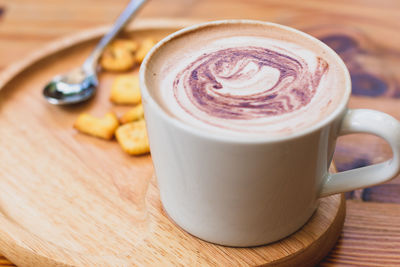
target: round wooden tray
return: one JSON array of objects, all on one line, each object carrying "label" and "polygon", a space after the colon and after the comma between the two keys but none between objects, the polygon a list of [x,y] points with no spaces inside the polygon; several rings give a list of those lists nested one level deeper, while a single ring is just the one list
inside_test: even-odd
[{"label": "round wooden tray", "polygon": [[[276,266],[309,266],[320,261],[334,245],[339,235],[344,221],[345,209],[343,196],[337,195],[322,199],[318,209],[309,222],[300,230],[288,238],[269,245],[251,248],[231,248],[208,243],[192,236],[173,224],[167,217],[162,208],[150,156],[134,157],[126,155],[115,141],[105,141],[77,133],[71,126],[79,113],[85,111],[99,116],[110,110],[120,114],[128,108],[113,106],[108,99],[110,85],[116,74],[101,72],[99,91],[92,101],[74,106],[61,107],[48,104],[42,96],[42,88],[54,75],[65,72],[81,64],[107,28],[98,28],[57,41],[4,71],[0,76],[0,252],[16,264],[22,266],[101,266],[154,265],[169,264],[191,266],[227,266],[272,264]],[[149,36],[158,39],[194,22],[170,20],[141,20],[132,25],[124,34],[136,40]]]}]

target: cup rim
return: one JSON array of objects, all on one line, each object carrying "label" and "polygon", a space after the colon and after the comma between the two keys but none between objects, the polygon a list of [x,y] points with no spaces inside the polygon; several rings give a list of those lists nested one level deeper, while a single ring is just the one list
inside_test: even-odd
[{"label": "cup rim", "polygon": [[[326,44],[314,37],[306,33],[291,27],[275,23],[256,20],[242,19],[228,19],[224,20],[211,21],[193,25],[179,30],[167,36],[157,43],[148,53],[141,64],[139,72],[140,86],[143,101],[163,119],[177,128],[193,135],[207,139],[220,142],[243,143],[249,143],[254,144],[276,142],[294,139],[310,134],[322,128],[332,122],[346,110],[351,92],[351,78],[347,67],[337,53]],[[202,130],[202,129],[185,123],[167,114],[157,102],[150,94],[145,81],[147,66],[151,60],[152,56],[158,51],[167,43],[177,37],[201,28],[212,26],[224,25],[226,24],[247,24],[269,26],[277,27],[287,31],[293,32],[316,43],[333,56],[337,63],[344,70],[344,83],[345,89],[341,101],[334,110],[324,118],[311,126],[287,135],[281,136],[242,136],[219,134]]]}]

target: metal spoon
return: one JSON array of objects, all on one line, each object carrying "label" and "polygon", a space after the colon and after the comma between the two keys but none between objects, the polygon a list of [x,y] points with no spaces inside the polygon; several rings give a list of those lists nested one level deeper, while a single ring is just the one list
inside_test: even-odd
[{"label": "metal spoon", "polygon": [[46,85],[43,91],[43,95],[51,104],[60,105],[72,104],[84,101],[90,98],[95,93],[98,82],[96,70],[97,61],[104,49],[114,38],[146,1],[147,0],[132,0],[118,18],[113,27],[100,41],[90,55],[85,61],[82,66],[65,74],[56,76]]}]

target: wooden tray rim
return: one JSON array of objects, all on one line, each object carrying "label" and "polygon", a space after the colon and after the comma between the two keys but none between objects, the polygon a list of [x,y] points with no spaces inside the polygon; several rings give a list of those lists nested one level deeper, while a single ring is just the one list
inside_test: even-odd
[{"label": "wooden tray rim", "polygon": [[[74,266],[80,262],[79,257],[87,258],[100,260],[104,257],[83,254],[60,246],[49,241],[41,239],[34,234],[26,230],[16,222],[11,221],[0,211],[0,224],[7,225],[7,229],[13,229],[12,233],[6,232],[0,226],[0,251],[7,247],[14,253],[5,256],[16,258],[22,257],[27,261],[33,263],[37,263],[37,266],[42,266],[44,262],[46,265],[63,266]],[[88,41],[102,36],[110,29],[109,25],[89,29],[60,38],[53,41],[19,61],[10,65],[0,73],[0,91],[9,83],[23,72],[47,57],[51,56],[61,51],[79,43]],[[204,22],[204,20],[174,19],[163,19],[143,19],[130,24],[125,31],[129,32],[137,30],[154,29],[177,29],[192,25],[197,23]],[[27,236],[34,239],[34,243],[46,247],[51,247],[54,253],[46,251],[53,256],[44,255],[45,250],[34,251],[22,241],[27,240]],[[335,198],[340,198],[337,213],[340,213],[338,223],[343,224],[345,211],[343,195],[336,195]],[[304,248],[289,256],[270,262],[271,265],[280,264],[284,262],[287,263],[308,248]],[[313,242],[317,243],[320,239],[324,237],[324,232]],[[18,238],[13,238],[13,236],[18,236]],[[59,257],[54,257],[55,253]]]}]

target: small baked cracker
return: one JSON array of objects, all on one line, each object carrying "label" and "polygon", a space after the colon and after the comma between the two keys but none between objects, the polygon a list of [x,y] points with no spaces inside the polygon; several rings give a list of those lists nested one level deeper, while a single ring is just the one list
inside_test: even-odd
[{"label": "small baked cracker", "polygon": [[136,52],[135,58],[137,63],[139,63],[140,64],[142,62],[146,55],[156,43],[153,39],[149,38],[145,38],[141,43],[139,48]]},{"label": "small baked cracker", "polygon": [[142,104],[139,104],[134,107],[130,109],[125,113],[123,115],[120,119],[120,122],[123,124],[141,119],[144,117],[144,112]]},{"label": "small baked cracker", "polygon": [[79,131],[84,133],[90,135],[105,139],[112,139],[115,132],[119,125],[118,119],[114,113],[110,112],[104,115],[104,117],[100,118],[95,117],[89,114],[85,113],[80,114],[74,124],[74,128],[75,128]]},{"label": "small baked cracker", "polygon": [[100,60],[100,64],[102,68],[108,71],[126,71],[130,69],[134,66],[136,61],[135,54],[138,48],[138,43],[131,40],[117,39],[108,46],[103,53]]},{"label": "small baked cracker", "polygon": [[125,75],[120,75],[116,77],[112,85],[110,99],[113,103],[120,104],[137,104],[141,102],[141,97],[139,83],[139,79],[138,75],[128,74],[123,74]]},{"label": "small baked cracker", "polygon": [[115,39],[111,44],[112,47],[114,48],[121,49],[125,49],[129,51],[133,54],[136,52],[139,46],[138,42],[132,40],[126,39]]},{"label": "small baked cracker", "polygon": [[142,118],[142,120],[131,122],[123,125],[119,127],[116,131],[116,138],[119,143],[124,151],[131,155],[139,155],[151,152],[150,151],[147,133],[146,128],[145,122]]}]

